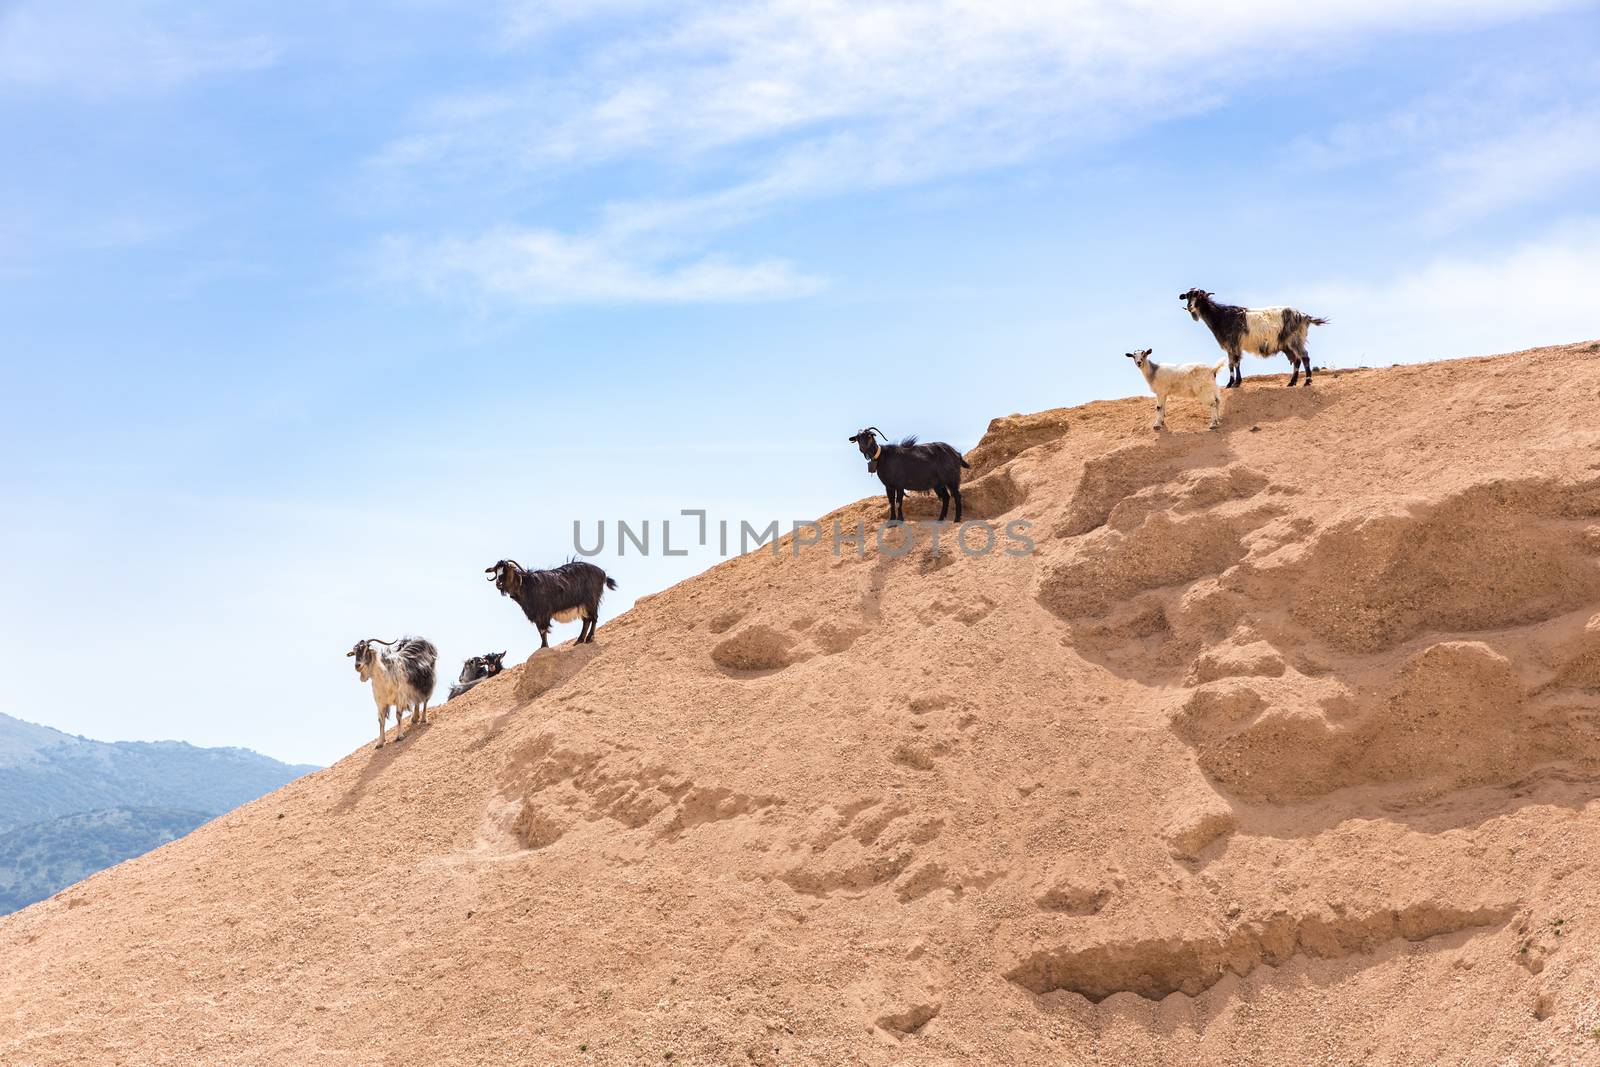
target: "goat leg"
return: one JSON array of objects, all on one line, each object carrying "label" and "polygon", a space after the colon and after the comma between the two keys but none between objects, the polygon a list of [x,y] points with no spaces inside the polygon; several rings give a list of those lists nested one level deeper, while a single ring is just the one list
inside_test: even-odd
[{"label": "goat leg", "polygon": [[959,485],[951,485],[951,491],[954,498],[955,508],[955,522],[959,524],[962,520],[962,512],[963,504]]},{"label": "goat leg", "polygon": [[387,707],[380,706],[377,713],[378,717],[378,739],[375,748],[382,748],[385,744],[386,740],[385,735],[386,731],[387,713]]}]

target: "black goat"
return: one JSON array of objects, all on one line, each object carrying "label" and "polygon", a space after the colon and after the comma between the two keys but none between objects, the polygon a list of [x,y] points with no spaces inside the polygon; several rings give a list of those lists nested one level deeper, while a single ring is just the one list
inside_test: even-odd
[{"label": "black goat", "polygon": [[918,443],[916,436],[906,437],[897,444],[883,444],[878,440],[885,435],[874,427],[867,427],[849,438],[867,459],[869,473],[876,473],[885,487],[890,510],[888,522],[904,521],[903,502],[907,491],[934,492],[942,503],[938,521],[945,521],[952,495],[955,503],[955,522],[962,520],[962,502],[960,490],[961,469],[971,467],[956,449],[944,442]]},{"label": "black goat", "polygon": [[467,692],[480,682],[502,672],[505,651],[470,657],[465,661],[456,684],[451,687],[448,699],[453,699]]},{"label": "black goat", "polygon": [[576,643],[593,642],[600,600],[607,589],[617,589],[617,583],[600,568],[585,561],[572,561],[548,570],[526,570],[513,560],[500,560],[485,571],[502,595],[512,597],[541,634],[541,648],[549,647],[548,634],[552,621],[567,622],[581,618],[582,624]]}]

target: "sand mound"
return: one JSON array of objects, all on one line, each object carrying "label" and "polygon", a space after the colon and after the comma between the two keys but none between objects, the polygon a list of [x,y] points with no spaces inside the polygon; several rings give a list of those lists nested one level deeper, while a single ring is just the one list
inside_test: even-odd
[{"label": "sand mound", "polygon": [[1287,579],[1293,590],[1293,618],[1325,640],[1357,653],[1389,649],[1425,630],[1468,632],[1539,621],[1595,601],[1600,588],[1596,518],[1600,518],[1600,478],[1564,483],[1555,480],[1490,478],[1460,490],[1417,499],[1399,511],[1346,517],[1319,532],[1298,556],[1281,563],[1282,574],[1266,575],[1268,581]]},{"label": "sand mound", "polygon": [[1034,953],[1006,976],[1038,995],[1066,989],[1096,1003],[1122,991],[1158,1001],[1173,993],[1198,996],[1229,974],[1243,977],[1262,965],[1281,966],[1297,955],[1338,960],[1358,954],[1370,955],[1387,941],[1415,942],[1505,922],[1510,909],[1481,909],[1467,911],[1427,904],[1363,915],[1340,913],[1302,916],[1276,915],[1262,921],[1239,924],[1227,932],[1204,938],[1148,940]]},{"label": "sand mound", "polygon": [[1300,678],[1274,683],[1234,679],[1198,687],[1173,717],[1176,728],[1196,749],[1202,769],[1230,793],[1250,800],[1299,801],[1354,785],[1408,781],[1431,793],[1485,783],[1515,781],[1546,762],[1557,761],[1600,773],[1600,743],[1587,697],[1574,694],[1561,701],[1531,700],[1511,660],[1482,641],[1432,644],[1404,662],[1391,685],[1356,692],[1335,683]]},{"label": "sand mound", "polygon": [[[348,759],[0,923],[0,1063],[1024,1064],[1579,1063],[1600,1060],[1600,901],[1600,460],[1592,412],[1600,371],[1588,344],[1490,359],[1322,375],[1310,390],[1258,378],[1230,397],[1220,433],[1180,405],[1165,436],[1151,433],[1149,397],[997,419],[968,460],[971,515],[1029,523],[1032,554],[933,552],[763,553],[730,561],[602,623],[596,645],[546,649],[446,706],[402,743]],[[884,507],[876,497],[829,515],[877,531]],[[912,519],[933,517],[937,500],[912,498]]]}]

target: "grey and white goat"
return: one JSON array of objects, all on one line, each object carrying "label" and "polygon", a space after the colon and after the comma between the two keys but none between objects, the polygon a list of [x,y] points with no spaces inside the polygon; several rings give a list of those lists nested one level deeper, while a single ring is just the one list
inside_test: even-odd
[{"label": "grey and white goat", "polygon": [[396,641],[365,639],[358,641],[347,655],[355,659],[355,668],[362,681],[370,682],[378,716],[378,747],[383,747],[389,708],[394,708],[396,720],[395,741],[403,740],[406,710],[412,711],[411,724],[426,723],[428,706],[435,687],[436,647],[429,642],[417,637],[404,636]]},{"label": "grey and white goat", "polygon": [[448,699],[453,699],[469,691],[480,682],[503,671],[503,659],[507,653],[503,651],[469,658],[464,663],[457,682],[450,688]]},{"label": "grey and white goat", "polygon": [[1304,386],[1310,386],[1312,379],[1312,367],[1307,348],[1308,326],[1327,324],[1328,320],[1312,316],[1291,307],[1246,308],[1217,302],[1210,291],[1192,288],[1179,295],[1193,319],[1206,324],[1228,357],[1230,372],[1228,387],[1235,388],[1243,384],[1240,366],[1242,353],[1247,352],[1265,358],[1281,353],[1289,358],[1293,371],[1287,385],[1295,385],[1303,368],[1305,375]]}]

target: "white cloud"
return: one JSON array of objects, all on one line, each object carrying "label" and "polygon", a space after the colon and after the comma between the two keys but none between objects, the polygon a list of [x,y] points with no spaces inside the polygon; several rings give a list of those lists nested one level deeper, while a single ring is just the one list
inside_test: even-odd
[{"label": "white cloud", "polygon": [[1600,66],[1576,67],[1565,65],[1545,72],[1495,71],[1466,77],[1376,119],[1342,123],[1321,137],[1301,139],[1291,152],[1298,164],[1320,170],[1377,164],[1395,171],[1394,180],[1416,191],[1416,198],[1429,204],[1420,221],[1436,229],[1449,229],[1519,205],[1541,201],[1600,173]]},{"label": "white cloud", "polygon": [[1589,113],[1555,112],[1532,116],[1517,127],[1490,138],[1442,153],[1435,167],[1445,191],[1443,201],[1430,215],[1442,226],[1481,217],[1512,206],[1536,202],[1587,179],[1600,176],[1600,106]]},{"label": "white cloud", "polygon": [[564,28],[626,14],[639,15],[664,7],[660,0],[511,0],[501,7],[501,40],[506,47],[515,46]]},{"label": "white cloud", "polygon": [[[1026,0],[759,0],[750,4],[608,2],[601,9],[627,11],[629,28],[575,62],[573,73],[440,101],[415,131],[394,145],[388,158],[410,164],[468,157],[525,167],[591,162],[643,153],[680,155],[796,134],[826,135],[846,128],[916,134],[922,142],[941,141],[941,159],[971,167],[974,154],[1004,143],[1008,153],[1110,130],[1194,108],[1246,81],[1259,82],[1379,33],[1469,26],[1574,5],[1563,0],[1431,0],[1408,4],[1361,0],[1289,5],[1258,0],[1152,3],[1099,0],[1065,5]],[[508,39],[517,40],[573,17],[597,18],[592,8],[573,15],[569,4],[514,4],[508,19]]]},{"label": "white cloud", "polygon": [[1509,250],[1442,256],[1422,266],[1376,282],[1334,282],[1297,288],[1297,305],[1334,320],[1314,337],[1313,353],[1320,360],[1325,352],[1334,366],[1418,361],[1472,354],[1488,354],[1600,337],[1600,306],[1593,295],[1600,290],[1600,217],[1572,220]]},{"label": "white cloud", "polygon": [[574,236],[547,230],[504,227],[480,235],[426,240],[394,236],[381,245],[377,274],[386,280],[418,287],[435,295],[486,299],[521,306],[581,304],[724,302],[791,298],[816,292],[823,283],[800,273],[782,260],[738,261],[715,255],[676,257],[634,247],[618,236],[606,234]]},{"label": "white cloud", "polygon": [[[517,1],[504,6],[502,48],[547,47],[563,30],[580,28],[542,65],[559,73],[488,86],[434,100],[372,162],[387,180],[499,185],[518,175],[541,183],[608,162],[646,160],[662,164],[678,188],[699,178],[700,190],[609,203],[594,233],[563,235],[536,229],[502,230],[412,248],[410,275],[437,289],[446,277],[496,296],[535,301],[754,297],[816,288],[781,261],[735,266],[714,256],[667,269],[649,246],[695,247],[716,231],[807,199],[928,182],[1025,162],[1063,146],[1123,135],[1134,128],[1209,108],[1243,86],[1334,59],[1341,49],[1387,33],[1462,28],[1575,5],[1577,0],[1430,0],[1409,4],[1364,0],[1288,5],[1257,0],[1184,0],[1168,3],[1097,0],[1066,5],[1026,0],[758,0],[744,4],[602,0],[599,5]],[[567,268],[581,262],[590,281]]]},{"label": "white cloud", "polygon": [[276,47],[262,36],[233,36],[216,31],[202,18],[175,14],[155,4],[121,3],[47,3],[25,0],[0,11],[0,86],[69,91],[97,95],[121,92],[166,90],[207,76],[262,69],[276,60]]}]

